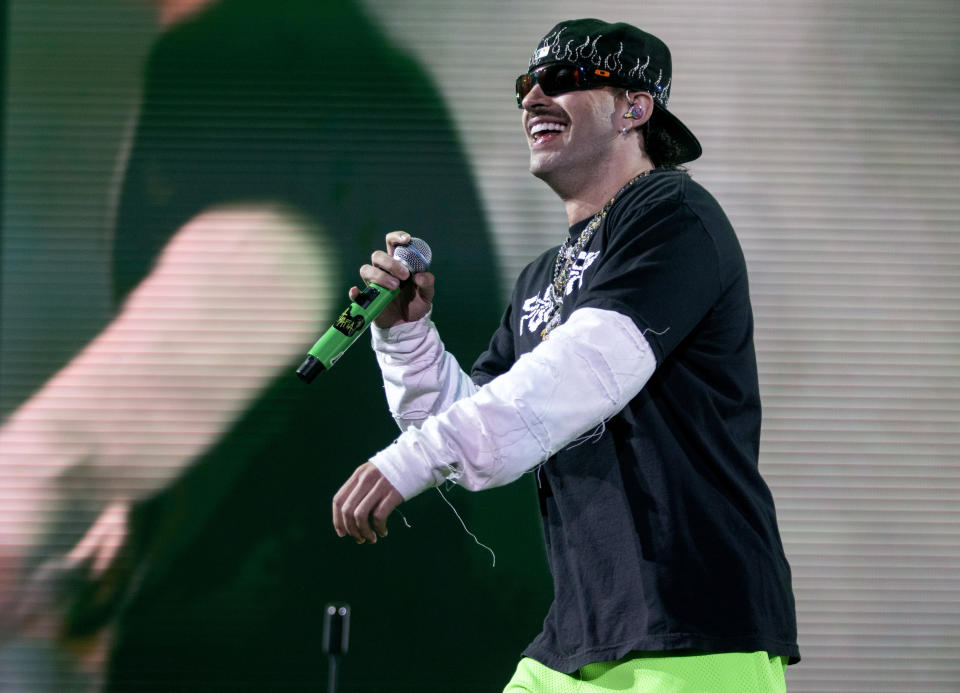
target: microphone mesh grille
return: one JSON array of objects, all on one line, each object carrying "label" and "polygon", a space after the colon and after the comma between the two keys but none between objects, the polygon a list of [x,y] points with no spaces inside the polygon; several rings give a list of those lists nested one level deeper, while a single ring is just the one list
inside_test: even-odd
[{"label": "microphone mesh grille", "polygon": [[412,274],[425,271],[427,270],[432,259],[432,252],[428,244],[421,239],[412,237],[407,245],[397,246],[394,251],[393,257],[404,264]]}]

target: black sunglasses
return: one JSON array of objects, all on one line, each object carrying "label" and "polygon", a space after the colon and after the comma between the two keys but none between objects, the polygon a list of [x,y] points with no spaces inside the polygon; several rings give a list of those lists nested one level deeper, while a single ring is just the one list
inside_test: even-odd
[{"label": "black sunglasses", "polygon": [[596,68],[586,68],[582,66],[558,63],[554,63],[518,76],[516,80],[516,94],[518,108],[522,108],[522,101],[535,85],[539,84],[545,95],[554,96],[573,91],[590,89],[602,86],[615,85],[617,81],[609,71]]}]

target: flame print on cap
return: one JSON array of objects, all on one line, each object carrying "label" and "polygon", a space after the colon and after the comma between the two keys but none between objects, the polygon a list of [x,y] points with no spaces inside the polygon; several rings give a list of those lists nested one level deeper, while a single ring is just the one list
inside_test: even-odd
[{"label": "flame print on cap", "polygon": [[[650,92],[656,103],[666,108],[669,98],[670,80],[663,86],[663,72],[660,68],[657,78],[653,80],[647,73],[651,60],[650,56],[641,57],[623,56],[624,50],[623,42],[619,42],[619,50],[603,55],[598,48],[598,44],[605,35],[599,34],[594,38],[588,35],[579,46],[572,46],[575,38],[563,43],[561,38],[566,27],[546,36],[541,42],[530,61],[531,66],[541,62],[549,56],[549,60],[577,63],[582,65],[591,64],[627,78],[647,83]],[[635,60],[635,65],[628,71],[624,58]]]}]

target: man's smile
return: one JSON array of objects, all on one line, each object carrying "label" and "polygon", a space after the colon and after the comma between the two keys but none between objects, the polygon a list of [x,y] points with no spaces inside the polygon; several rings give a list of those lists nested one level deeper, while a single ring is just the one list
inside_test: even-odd
[{"label": "man's smile", "polygon": [[527,132],[533,146],[543,144],[559,137],[561,133],[567,129],[567,124],[554,118],[542,117],[535,117],[530,119],[527,125]]}]

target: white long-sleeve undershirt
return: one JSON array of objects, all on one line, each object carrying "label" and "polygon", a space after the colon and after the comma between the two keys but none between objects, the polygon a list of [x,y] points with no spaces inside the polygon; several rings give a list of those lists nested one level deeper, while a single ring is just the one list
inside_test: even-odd
[{"label": "white long-sleeve undershirt", "polygon": [[656,359],[646,339],[631,319],[615,311],[581,307],[550,334],[550,338],[519,358],[509,370],[479,389],[445,349],[429,317],[387,330],[373,329],[372,339],[383,374],[389,407],[403,432],[394,444],[374,456],[371,460],[406,500],[448,479],[474,491],[507,484],[620,411],[642,388],[656,369]]},{"label": "white long-sleeve undershirt", "polygon": [[455,357],[445,349],[429,312],[424,318],[415,322],[406,323],[387,329],[371,326],[372,344],[383,375],[385,392],[389,408],[401,430],[405,431],[412,426],[418,426],[429,416],[441,412],[458,400],[473,395],[479,388],[461,368]]}]

